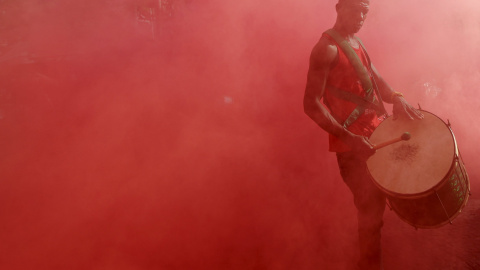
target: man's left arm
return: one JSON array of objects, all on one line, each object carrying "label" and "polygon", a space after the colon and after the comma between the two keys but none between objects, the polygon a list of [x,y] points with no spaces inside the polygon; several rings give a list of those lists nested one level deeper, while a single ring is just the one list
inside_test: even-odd
[{"label": "man's left arm", "polygon": [[371,64],[372,72],[377,85],[381,96],[383,101],[387,103],[393,104],[393,116],[395,120],[399,115],[403,115],[408,118],[413,120],[416,119],[423,119],[423,115],[420,111],[416,109],[407,102],[401,93],[394,91],[385,81],[379,74],[375,67]]}]

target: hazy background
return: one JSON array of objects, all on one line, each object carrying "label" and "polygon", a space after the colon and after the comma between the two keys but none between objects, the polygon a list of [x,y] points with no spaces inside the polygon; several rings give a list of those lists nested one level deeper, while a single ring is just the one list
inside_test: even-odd
[{"label": "hazy background", "polygon": [[[125,0],[77,1],[1,0],[0,9],[0,269],[350,269],[356,260],[356,213],[351,195],[339,176],[334,154],[327,152],[327,135],[303,113],[302,102],[310,51],[323,31],[334,25],[336,0],[222,1],[218,0],[161,2]],[[415,230],[387,210],[383,235],[385,265],[391,269],[480,269],[479,227],[480,221],[477,155],[480,71],[480,3],[474,0],[425,2],[372,0],[369,16],[359,36],[363,39],[372,60],[385,79],[411,102],[451,122],[471,180],[473,194],[463,213],[450,225],[434,230]]]}]

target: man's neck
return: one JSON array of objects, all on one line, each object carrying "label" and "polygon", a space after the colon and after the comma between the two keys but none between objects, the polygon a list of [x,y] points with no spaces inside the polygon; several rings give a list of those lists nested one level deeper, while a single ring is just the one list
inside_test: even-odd
[{"label": "man's neck", "polygon": [[359,44],[355,37],[354,33],[346,31],[345,29],[336,24],[335,24],[333,28],[336,32],[348,42],[353,48],[358,49],[360,45]]},{"label": "man's neck", "polygon": [[333,29],[339,33],[344,39],[349,40],[354,38],[354,33],[349,32],[337,24],[336,23],[333,27]]}]

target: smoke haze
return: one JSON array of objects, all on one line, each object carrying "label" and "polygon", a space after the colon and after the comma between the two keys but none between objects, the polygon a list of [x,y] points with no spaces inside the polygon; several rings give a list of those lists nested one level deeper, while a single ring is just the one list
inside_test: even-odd
[{"label": "smoke haze", "polygon": [[[148,21],[148,9],[155,1],[4,1],[0,2],[0,216],[0,269],[350,269],[356,260],[356,212],[350,192],[339,176],[334,154],[327,152],[327,135],[304,114],[302,104],[310,51],[322,33],[335,23],[335,1],[252,1],[177,1],[174,11],[158,13],[154,27]],[[480,269],[477,227],[480,220],[478,199],[477,136],[480,132],[477,122],[480,75],[480,29],[479,2],[473,1],[424,3],[416,1],[372,1],[369,16],[360,34],[374,64],[391,86],[404,93],[409,102],[450,121],[471,179],[472,195],[463,213],[450,225],[434,230],[416,230],[405,224],[391,211],[386,211],[383,233],[385,264],[390,269]]]}]

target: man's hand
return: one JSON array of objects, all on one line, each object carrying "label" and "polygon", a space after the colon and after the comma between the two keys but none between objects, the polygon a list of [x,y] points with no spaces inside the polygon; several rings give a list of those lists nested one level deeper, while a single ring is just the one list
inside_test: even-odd
[{"label": "man's hand", "polygon": [[412,120],[417,119],[423,119],[424,115],[418,110],[406,102],[406,100],[402,97],[396,97],[393,103],[393,119],[396,120],[399,116],[404,117],[405,117]]},{"label": "man's hand", "polygon": [[346,143],[352,150],[352,151],[357,153],[365,157],[363,158],[367,159],[377,151],[373,148],[373,144],[371,144],[367,137],[356,135],[348,131],[346,131],[342,137],[341,136],[342,141]]}]

